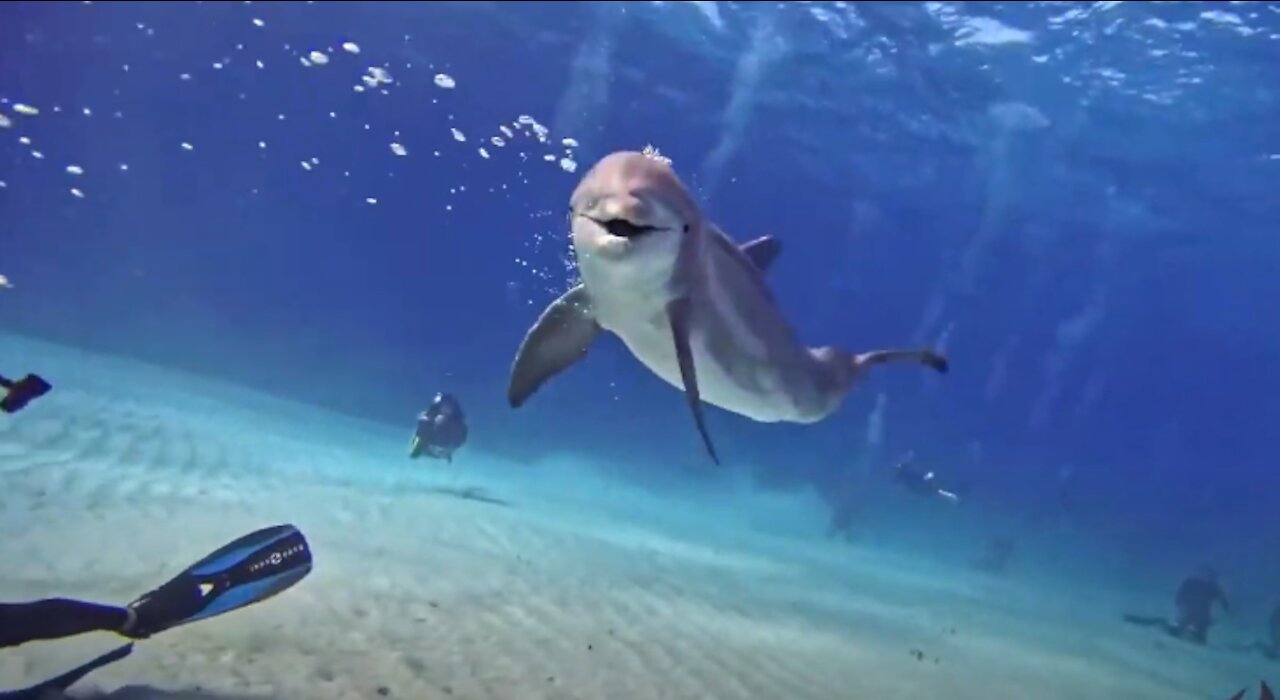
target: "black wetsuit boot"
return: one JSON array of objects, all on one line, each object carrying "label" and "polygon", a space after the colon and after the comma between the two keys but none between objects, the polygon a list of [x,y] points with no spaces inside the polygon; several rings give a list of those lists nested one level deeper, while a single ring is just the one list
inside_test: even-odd
[{"label": "black wetsuit boot", "polygon": [[57,639],[95,631],[120,632],[129,621],[129,612],[124,608],[62,598],[51,598],[32,602],[0,604],[0,648],[20,645],[31,641]]}]

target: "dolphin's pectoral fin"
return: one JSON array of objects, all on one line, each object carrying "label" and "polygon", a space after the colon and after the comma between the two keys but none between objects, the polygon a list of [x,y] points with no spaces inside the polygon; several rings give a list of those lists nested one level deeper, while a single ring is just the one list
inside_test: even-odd
[{"label": "dolphin's pectoral fin", "polygon": [[578,285],[550,304],[531,328],[519,347],[512,367],[508,392],[509,405],[519,407],[545,382],[583,357],[601,329],[594,318],[590,298],[583,286]]},{"label": "dolphin's pectoral fin", "polygon": [[690,302],[686,297],[670,302],[667,309],[680,371],[685,390],[686,398],[694,417],[697,428],[708,452],[715,464],[720,464],[716,451],[709,436],[705,423],[689,336],[690,312]]},{"label": "dolphin's pectoral fin", "polygon": [[740,249],[761,272],[767,272],[781,251],[781,243],[771,236],[764,236],[741,245]]},{"label": "dolphin's pectoral fin", "polygon": [[940,373],[946,373],[949,369],[949,363],[946,358],[930,350],[879,350],[856,355],[853,360],[855,367],[859,369],[875,365],[898,361],[908,361],[920,363]]}]

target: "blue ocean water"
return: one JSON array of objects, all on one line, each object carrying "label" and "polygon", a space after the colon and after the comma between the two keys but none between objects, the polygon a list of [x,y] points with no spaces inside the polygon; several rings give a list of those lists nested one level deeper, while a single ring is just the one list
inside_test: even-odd
[{"label": "blue ocean water", "polygon": [[942,348],[952,365],[946,377],[887,367],[856,388],[838,414],[815,426],[758,424],[710,407],[707,420],[725,464],[770,489],[816,489],[832,509],[853,508],[853,532],[891,521],[902,540],[926,547],[951,517],[932,508],[860,495],[895,493],[886,468],[908,450],[962,491],[965,509],[1004,522],[990,536],[1067,526],[1133,569],[1084,560],[1076,565],[1100,581],[1138,571],[1168,585],[1151,591],[1152,607],[1166,609],[1179,578],[1208,562],[1228,581],[1242,625],[1259,629],[1280,598],[1280,511],[1274,470],[1280,412],[1280,248],[1273,239],[1280,211],[1280,4],[1267,2],[791,3],[255,3],[11,2],[0,7],[0,268],[0,329],[203,374],[408,430],[432,393],[447,389],[463,399],[472,425],[469,449],[531,461],[562,450],[589,454],[605,471],[670,487],[714,477],[681,396],[642,367],[611,336],[518,411],[505,404],[510,360],[529,325],[575,279],[563,215],[573,186],[594,161],[613,150],[659,147],[713,218],[736,241],[774,234],[784,249],[768,280],[804,342],[859,350],[921,344]]}]

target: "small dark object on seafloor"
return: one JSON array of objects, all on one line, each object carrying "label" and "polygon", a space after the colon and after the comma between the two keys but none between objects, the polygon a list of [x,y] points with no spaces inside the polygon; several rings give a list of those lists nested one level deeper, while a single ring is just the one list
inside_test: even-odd
[{"label": "small dark object on seafloor", "polygon": [[1016,552],[1016,542],[1011,536],[992,537],[986,544],[985,550],[975,562],[976,568],[985,572],[993,574],[1001,574],[1005,573]]},{"label": "small dark object on seafloor", "polygon": [[587,648],[588,650],[589,651],[593,651],[593,645],[589,644]]},{"label": "small dark object on seafloor", "polygon": [[548,676],[546,680],[546,682],[550,683],[554,683],[555,681],[555,677],[553,676]]},{"label": "small dark object on seafloor", "polygon": [[390,689],[385,686],[381,686],[377,688],[377,694],[384,697],[390,695]]},{"label": "small dark object on seafloor", "polygon": [[909,654],[914,657],[918,661],[923,661],[924,657],[924,653],[920,650],[916,649],[912,649]]},{"label": "small dark object on seafloor", "polygon": [[428,603],[430,607],[435,608],[439,608],[439,604],[437,602],[433,601],[429,601]]},{"label": "small dark object on seafloor", "polygon": [[50,391],[52,387],[48,382],[38,375],[34,374],[29,374],[19,380],[11,380],[0,375],[0,389],[4,390],[3,396],[0,396],[0,411],[12,414],[24,409],[29,402],[41,397]]}]

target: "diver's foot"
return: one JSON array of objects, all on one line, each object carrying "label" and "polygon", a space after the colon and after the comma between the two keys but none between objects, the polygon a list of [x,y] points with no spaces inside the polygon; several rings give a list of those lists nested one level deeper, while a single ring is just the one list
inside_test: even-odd
[{"label": "diver's foot", "polygon": [[130,639],[145,639],[151,635],[145,631],[140,629],[138,615],[132,606],[124,608],[126,615],[126,620],[118,631],[120,635]]},{"label": "diver's foot", "polygon": [[130,617],[121,633],[125,636],[135,639],[143,639],[169,628],[198,614],[203,606],[201,586],[183,576],[179,576],[163,586],[140,597],[127,606]]}]

